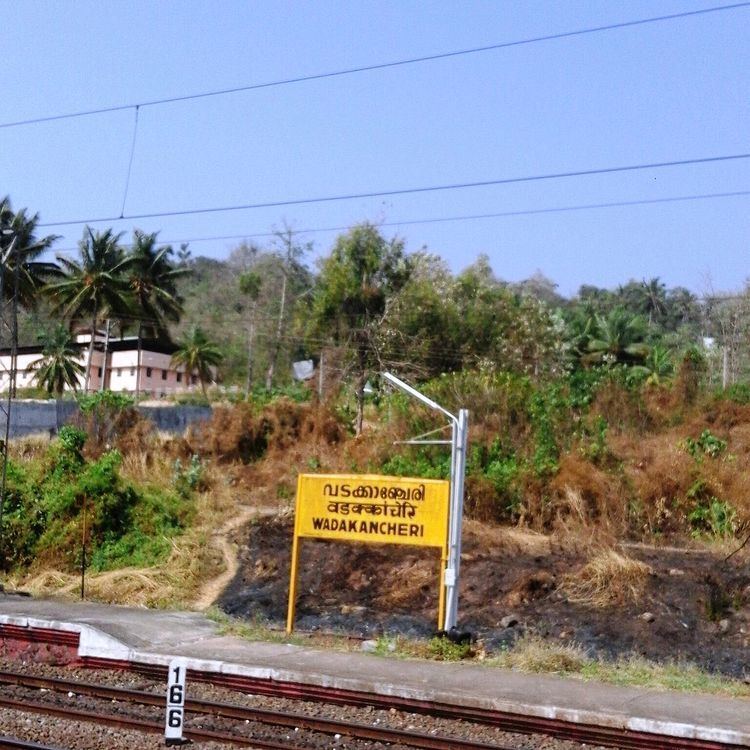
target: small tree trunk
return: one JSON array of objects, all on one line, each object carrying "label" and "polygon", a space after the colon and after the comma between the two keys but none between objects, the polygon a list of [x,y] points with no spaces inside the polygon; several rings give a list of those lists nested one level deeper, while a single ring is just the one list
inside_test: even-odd
[{"label": "small tree trunk", "polygon": [[108,352],[111,320],[107,319],[106,325],[105,338],[103,353],[102,374],[99,386],[99,390],[101,391],[105,390],[107,375]]},{"label": "small tree trunk", "polygon": [[253,353],[254,340],[255,334],[255,324],[251,323],[248,328],[247,337],[247,371],[245,393],[245,400],[249,398],[252,386]]},{"label": "small tree trunk", "polygon": [[279,317],[277,323],[276,336],[271,356],[267,373],[265,386],[267,390],[271,390],[276,365],[281,345],[281,338],[283,331],[283,326],[285,311],[287,284],[288,277],[286,267],[283,272],[283,277]]},{"label": "small tree trunk", "polygon": [[88,352],[88,359],[85,376],[84,389],[84,393],[88,395],[91,372],[93,365],[93,359],[94,343],[96,330],[96,326],[98,318],[98,309],[95,308],[92,320],[92,327]]},{"label": "small tree trunk", "polygon": [[143,327],[142,322],[139,322],[138,332],[137,349],[136,383],[135,392],[136,400],[138,400],[140,395],[141,365],[142,353],[142,333]]},{"label": "small tree trunk", "polygon": [[358,437],[362,433],[363,429],[364,399],[364,387],[365,381],[361,378],[357,385],[356,396],[357,409],[355,427],[355,433]]}]

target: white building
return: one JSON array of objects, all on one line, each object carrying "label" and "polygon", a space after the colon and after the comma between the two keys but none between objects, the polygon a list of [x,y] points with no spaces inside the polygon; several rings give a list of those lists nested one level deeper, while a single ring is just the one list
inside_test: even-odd
[{"label": "white building", "polygon": [[[133,395],[137,394],[157,398],[180,392],[191,391],[197,387],[199,381],[196,375],[187,376],[184,367],[176,367],[171,364],[171,356],[178,349],[175,345],[150,339],[142,339],[139,352],[137,337],[111,338],[107,341],[103,333],[96,336],[90,371],[89,392],[103,388]],[[17,389],[35,387],[35,365],[42,357],[42,347],[18,347],[16,371],[16,385]],[[10,379],[11,359],[9,349],[2,349],[0,353],[0,390],[7,390]],[[85,367],[88,360],[90,335],[86,333],[76,336],[76,344],[80,350],[79,363]],[[83,390],[84,378],[81,374],[79,381],[79,390]]]}]

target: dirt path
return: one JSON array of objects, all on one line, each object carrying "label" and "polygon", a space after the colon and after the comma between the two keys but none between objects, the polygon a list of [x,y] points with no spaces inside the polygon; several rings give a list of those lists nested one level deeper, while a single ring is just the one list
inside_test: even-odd
[{"label": "dirt path", "polygon": [[236,546],[229,538],[231,533],[254,518],[274,516],[278,513],[278,509],[244,505],[238,507],[239,513],[231,518],[227,523],[212,535],[210,543],[219,549],[225,562],[226,570],[217,577],[206,582],[201,589],[192,605],[192,609],[203,610],[211,606],[234,577],[238,570],[238,559]]}]

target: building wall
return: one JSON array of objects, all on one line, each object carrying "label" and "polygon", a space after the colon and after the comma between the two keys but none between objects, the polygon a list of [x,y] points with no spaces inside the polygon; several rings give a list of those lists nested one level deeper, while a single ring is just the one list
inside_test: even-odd
[{"label": "building wall", "polygon": [[[52,400],[12,400],[9,434],[11,438],[21,437],[32,434],[56,434],[61,426],[74,422],[79,412],[76,401]],[[189,406],[185,405],[143,406],[136,407],[141,414],[151,420],[159,431],[175,434],[182,434],[189,425],[209,419],[213,410],[207,406]],[[0,434],[5,434],[5,414],[0,410]]]},{"label": "building wall", "polygon": [[[135,394],[137,390],[142,394],[157,397],[175,393],[195,390],[198,385],[197,376],[188,377],[183,367],[175,367],[171,365],[171,355],[147,350],[140,351],[140,383],[138,376],[138,349],[124,350],[108,352],[106,371],[104,369],[104,353],[97,350],[93,351],[89,388],[92,392],[102,387],[102,378],[106,379],[103,386],[113,391]],[[41,359],[41,352],[19,354],[17,358],[17,371],[16,382],[18,388],[27,388],[35,386],[35,369],[31,366]],[[0,354],[0,391],[7,390],[11,363],[9,354]],[[88,360],[88,350],[84,349],[78,360],[83,367]],[[79,389],[83,389],[84,375],[79,377]]]},{"label": "building wall", "polygon": [[196,378],[187,378],[183,367],[175,367],[171,365],[171,355],[145,350],[141,351],[140,383],[138,384],[137,350],[111,352],[107,375],[107,385],[111,390],[134,393],[138,387],[140,393],[147,393],[157,397],[161,395],[191,390],[197,382]]}]

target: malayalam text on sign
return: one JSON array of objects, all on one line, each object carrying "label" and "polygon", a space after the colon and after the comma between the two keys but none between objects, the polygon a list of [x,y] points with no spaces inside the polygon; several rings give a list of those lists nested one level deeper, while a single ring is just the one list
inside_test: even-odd
[{"label": "malayalam text on sign", "polygon": [[449,501],[449,485],[448,481],[373,475],[303,475],[299,475],[295,524],[295,536],[380,543],[393,543],[444,548],[445,544]]}]

